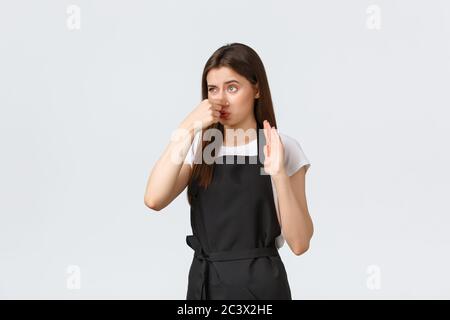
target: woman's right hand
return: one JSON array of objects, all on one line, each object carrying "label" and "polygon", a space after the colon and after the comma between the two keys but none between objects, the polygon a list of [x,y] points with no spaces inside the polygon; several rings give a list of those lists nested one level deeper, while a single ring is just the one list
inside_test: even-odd
[{"label": "woman's right hand", "polygon": [[[144,197],[144,202],[148,207],[158,211],[165,207],[184,190],[187,185],[192,170],[190,164],[184,164],[183,161],[186,157],[196,132],[205,128],[219,121],[222,104],[216,100],[211,101],[205,99],[185,118],[178,129],[183,129],[181,132],[177,130],[172,134],[171,141],[166,149],[153,168],[149,177]],[[176,136],[180,133],[188,139],[181,139]],[[185,135],[187,131],[189,135]]]},{"label": "woman's right hand", "polygon": [[222,105],[217,102],[219,101],[210,100],[205,98],[200,104],[196,106],[194,110],[189,114],[183,122],[185,124],[190,128],[194,128],[195,132],[201,129],[202,130],[213,124],[218,122],[220,119],[220,110],[222,109]]}]

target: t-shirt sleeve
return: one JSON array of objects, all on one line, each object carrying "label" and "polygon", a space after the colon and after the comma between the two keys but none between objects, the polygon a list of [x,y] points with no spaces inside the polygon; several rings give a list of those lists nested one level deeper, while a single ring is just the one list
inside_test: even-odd
[{"label": "t-shirt sleeve", "polygon": [[198,140],[200,139],[200,135],[201,131],[200,131],[195,134],[195,135],[192,143],[189,149],[185,159],[184,162],[185,164],[189,164],[192,166],[194,161],[193,160],[195,155],[194,154],[194,153],[197,148],[198,144]]},{"label": "t-shirt sleeve", "polygon": [[291,176],[298,171],[301,167],[305,166],[305,171],[307,171],[311,165],[309,160],[303,150],[300,143],[296,139],[284,134],[280,133],[279,134],[282,142],[284,146],[285,154],[285,167],[287,175]]}]

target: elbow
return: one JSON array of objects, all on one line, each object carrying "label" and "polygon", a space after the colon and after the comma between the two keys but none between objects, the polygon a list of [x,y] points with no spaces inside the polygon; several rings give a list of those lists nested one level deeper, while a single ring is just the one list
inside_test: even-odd
[{"label": "elbow", "polygon": [[303,243],[297,244],[291,247],[292,250],[295,255],[299,256],[303,254],[307,251],[308,251],[310,244],[309,246],[309,242],[307,243]]},{"label": "elbow", "polygon": [[149,208],[155,211],[160,211],[163,207],[155,200],[149,197],[144,197],[144,204]]},{"label": "elbow", "polygon": [[291,248],[294,254],[298,256],[302,255],[303,254],[309,250],[310,246],[310,241],[313,235],[314,231],[313,227],[311,227],[310,236],[309,234],[308,238],[304,239],[301,241],[297,241],[293,244]]}]

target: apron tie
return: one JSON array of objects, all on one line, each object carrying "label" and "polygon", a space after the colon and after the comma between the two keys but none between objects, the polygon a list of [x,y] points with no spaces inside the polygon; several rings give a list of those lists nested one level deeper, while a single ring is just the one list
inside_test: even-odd
[{"label": "apron tie", "polygon": [[202,268],[201,279],[195,289],[196,293],[195,294],[196,299],[205,300],[209,298],[207,292],[209,277],[209,265],[213,262],[238,260],[249,259],[267,256],[278,256],[279,254],[275,245],[272,247],[262,247],[243,250],[234,250],[211,252],[206,252],[198,239],[195,235],[188,235],[186,238],[187,245],[193,249],[195,258],[196,258],[202,262]]}]

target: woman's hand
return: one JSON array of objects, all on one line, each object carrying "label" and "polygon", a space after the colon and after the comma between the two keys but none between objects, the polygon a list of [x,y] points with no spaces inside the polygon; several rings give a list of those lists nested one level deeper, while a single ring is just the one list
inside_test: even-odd
[{"label": "woman's hand", "polygon": [[186,128],[192,128],[196,131],[202,130],[211,125],[220,121],[220,110],[222,109],[222,105],[218,101],[206,99],[204,99],[185,119],[182,126]]},{"label": "woman's hand", "polygon": [[270,123],[266,120],[264,120],[264,133],[266,141],[263,151],[265,156],[264,165],[264,170],[269,174],[275,178],[280,177],[286,174],[284,164],[284,147],[279,136],[276,128],[270,126]]}]

